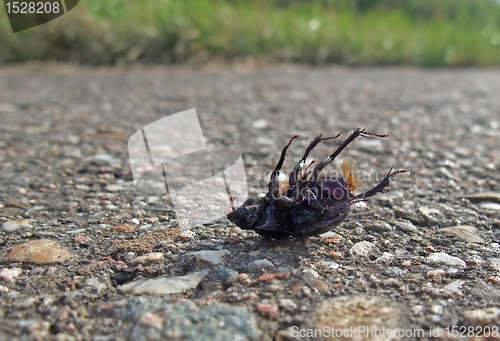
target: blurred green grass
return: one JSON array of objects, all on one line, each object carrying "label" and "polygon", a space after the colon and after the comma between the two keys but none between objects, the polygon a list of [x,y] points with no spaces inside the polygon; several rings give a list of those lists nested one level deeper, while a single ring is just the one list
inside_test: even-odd
[{"label": "blurred green grass", "polygon": [[78,62],[88,64],[120,64],[132,62],[164,63],[181,62],[199,63],[212,58],[224,59],[253,58],[273,61],[302,62],[315,64],[338,63],[353,65],[386,65],[401,64],[431,67],[446,66],[485,66],[500,65],[500,3],[492,0],[252,0],[160,0],[152,1],[128,0],[85,0],[66,15],[49,23],[12,35],[6,14],[0,15],[0,64],[30,60],[50,60]]}]

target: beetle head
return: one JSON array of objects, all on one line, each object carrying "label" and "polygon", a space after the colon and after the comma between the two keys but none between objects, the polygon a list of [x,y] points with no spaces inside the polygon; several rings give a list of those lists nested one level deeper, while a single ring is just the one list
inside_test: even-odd
[{"label": "beetle head", "polygon": [[248,198],[239,208],[234,208],[231,212],[227,214],[227,218],[232,222],[238,226],[243,229],[252,229],[259,224],[263,217],[261,209],[259,204],[259,200],[255,198]]}]

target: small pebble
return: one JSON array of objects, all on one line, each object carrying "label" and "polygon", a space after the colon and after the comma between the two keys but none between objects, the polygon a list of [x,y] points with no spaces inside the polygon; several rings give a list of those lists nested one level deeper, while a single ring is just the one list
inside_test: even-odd
[{"label": "small pebble", "polygon": [[354,256],[363,257],[368,257],[375,254],[375,253],[379,253],[378,249],[375,245],[370,242],[366,241],[362,241],[353,245],[350,250],[351,252]]},{"label": "small pebble", "polygon": [[258,302],[256,306],[258,311],[264,315],[269,317],[271,319],[277,319],[279,316],[279,308],[277,304],[265,302]]},{"label": "small pebble", "polygon": [[148,312],[139,318],[139,324],[143,326],[157,328],[155,329],[160,329],[165,323],[165,317],[162,315],[152,312]]},{"label": "small pebble", "polygon": [[437,253],[434,253],[427,257],[426,256],[426,261],[429,263],[438,264],[442,264],[452,266],[457,266],[465,268],[466,267],[466,263],[461,259],[457,257],[451,256],[445,253],[441,252]]},{"label": "small pebble", "polygon": [[275,268],[274,264],[269,261],[270,260],[264,259],[259,259],[254,261],[249,264],[248,265],[249,268],[258,269],[268,268],[267,269]]},{"label": "small pebble", "polygon": [[242,282],[250,278],[248,276],[246,273],[241,273],[240,275],[239,273],[237,277],[238,281]]},{"label": "small pebble", "polygon": [[156,263],[160,262],[164,260],[165,256],[163,253],[159,252],[153,252],[137,257],[131,261],[134,264],[154,263]]},{"label": "small pebble", "polygon": [[261,119],[253,122],[252,125],[254,128],[259,129],[266,128],[268,125],[267,121]]},{"label": "small pebble", "polygon": [[3,223],[2,228],[6,231],[11,232],[16,230],[20,228],[32,228],[32,225],[26,220],[16,220],[14,221],[7,221]]},{"label": "small pebble", "polygon": [[438,315],[442,315],[444,310],[442,305],[437,304],[433,304],[435,305],[432,305],[430,310],[431,310],[432,313]]},{"label": "small pebble", "polygon": [[433,270],[429,270],[426,274],[426,277],[436,281],[441,279],[444,278],[445,274],[445,271],[441,269],[437,269]]},{"label": "small pebble", "polygon": [[288,271],[279,271],[277,272],[266,272],[259,277],[259,281],[261,282],[268,281],[272,279],[286,279],[290,276],[290,272]]},{"label": "small pebble", "polygon": [[223,264],[224,262],[224,257],[231,254],[228,250],[222,249],[224,250],[211,251],[213,250],[205,250],[190,252],[186,253],[189,255],[194,255],[197,260],[205,261],[216,265]]},{"label": "small pebble", "polygon": [[240,227],[234,227],[231,229],[231,233],[232,232],[238,235],[241,234],[242,231]]},{"label": "small pebble", "polygon": [[500,283],[500,276],[490,276],[489,278],[488,276],[488,281],[489,281],[494,284],[496,284]]},{"label": "small pebble", "polygon": [[185,230],[179,234],[179,237],[184,240],[188,240],[192,239],[195,235],[195,232],[194,232],[190,230]]},{"label": "small pebble", "polygon": [[329,285],[325,282],[320,280],[315,280],[317,281],[314,281],[310,284],[312,288],[316,289],[317,290],[322,293],[328,292],[330,289]]},{"label": "small pebble", "polygon": [[302,279],[307,283],[311,283],[315,281],[320,278],[319,274],[313,269],[309,267],[310,268],[305,268],[302,272]]},{"label": "small pebble", "polygon": [[134,232],[135,228],[136,227],[126,224],[121,224],[123,225],[118,225],[113,227],[112,230],[117,232],[130,233]]},{"label": "small pebble", "polygon": [[298,306],[297,305],[292,299],[288,299],[284,298],[286,299],[280,299],[278,302],[279,307],[291,312],[297,309]]},{"label": "small pebble", "polygon": [[377,263],[383,263],[388,264],[386,263],[391,263],[395,258],[394,254],[386,252],[385,252],[381,255],[383,256],[378,257],[374,262]]},{"label": "small pebble", "polygon": [[395,277],[400,276],[406,273],[408,271],[397,267],[389,267],[385,272],[388,276]]},{"label": "small pebble", "polygon": [[9,269],[7,268],[3,268],[0,272],[0,279],[1,279],[7,283],[12,282],[22,273],[22,269],[16,268]]}]

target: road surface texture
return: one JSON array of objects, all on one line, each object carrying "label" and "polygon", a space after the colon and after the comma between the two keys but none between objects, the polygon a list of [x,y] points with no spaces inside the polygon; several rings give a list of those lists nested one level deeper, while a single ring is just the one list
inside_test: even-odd
[{"label": "road surface texture", "polygon": [[[282,65],[262,67],[214,67],[195,70],[184,67],[91,68],[63,65],[32,64],[0,68],[0,340],[306,340],[335,338],[358,340],[466,340],[483,335],[500,336],[500,70],[423,70],[407,68],[313,68]],[[264,192],[266,179],[291,135],[302,135],[290,148],[285,168],[289,171],[315,134],[333,135],[343,130],[343,137],[323,143],[312,155],[315,159],[328,155],[347,134],[358,127],[390,136],[384,139],[357,138],[329,169],[340,169],[342,157],[350,156],[364,175],[364,189],[372,187],[390,168],[411,169],[411,173],[398,175],[387,192],[353,207],[347,220],[327,234],[304,239],[268,240],[251,231],[241,230],[226,219],[180,231],[170,195],[141,193],[135,189],[128,159],[128,138],[142,127],[161,118],[191,108],[197,109],[205,136],[221,143],[239,144],[251,191]]]}]

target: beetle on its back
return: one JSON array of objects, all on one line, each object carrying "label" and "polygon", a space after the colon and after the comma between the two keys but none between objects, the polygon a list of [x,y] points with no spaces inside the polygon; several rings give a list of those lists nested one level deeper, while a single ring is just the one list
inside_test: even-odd
[{"label": "beetle on its back", "polygon": [[279,160],[272,174],[268,187],[268,191],[263,198],[249,198],[238,208],[233,207],[227,218],[241,228],[252,230],[263,236],[271,238],[300,237],[307,237],[327,232],[344,221],[352,204],[363,201],[384,190],[396,174],[407,172],[403,170],[390,171],[375,187],[366,192],[357,195],[353,194],[362,185],[357,179],[357,170],[355,164],[349,159],[345,159],[343,163],[343,177],[331,179],[320,176],[322,170],[337,157],[346,146],[359,136],[384,138],[389,135],[378,135],[357,129],[330,155],[318,163],[312,171],[303,170],[306,159],[318,143],[339,137],[339,135],[323,138],[320,134],[309,144],[302,157],[294,168],[286,185],[281,187],[278,178],[287,150],[293,141],[299,135],[294,136],[283,149]]}]

